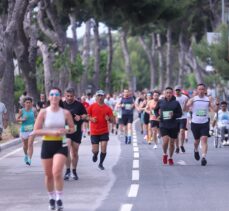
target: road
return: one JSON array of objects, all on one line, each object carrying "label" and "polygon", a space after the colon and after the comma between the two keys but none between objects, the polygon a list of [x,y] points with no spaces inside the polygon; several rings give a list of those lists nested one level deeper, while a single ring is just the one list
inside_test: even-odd
[{"label": "road", "polygon": [[[97,164],[92,163],[91,158],[91,149],[89,139],[84,140],[80,149],[80,158],[78,172],[80,179],[79,181],[72,181],[65,182],[64,199],[65,210],[70,211],[170,211],[227,211],[229,208],[229,181],[228,177],[229,173],[229,147],[225,147],[217,149],[213,148],[212,138],[209,140],[208,165],[204,167],[193,158],[193,139],[190,133],[189,142],[185,145],[186,153],[179,154],[174,156],[175,166],[163,165],[161,160],[162,154],[161,146],[156,150],[153,149],[153,145],[148,145],[144,140],[142,135],[135,129],[139,127],[137,122],[134,126],[134,137],[132,145],[126,145],[123,140],[112,135],[109,144],[107,157],[104,164],[106,170],[102,171],[97,168]],[[8,150],[0,153],[0,210],[15,211],[47,210],[47,195],[43,183],[43,173],[39,156],[40,150],[40,141],[35,146],[35,153],[31,167],[25,166],[23,162],[23,155],[22,150],[14,148]]]}]

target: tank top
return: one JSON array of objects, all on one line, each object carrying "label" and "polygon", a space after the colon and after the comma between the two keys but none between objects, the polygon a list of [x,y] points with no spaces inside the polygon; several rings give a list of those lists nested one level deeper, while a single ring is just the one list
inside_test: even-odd
[{"label": "tank top", "polygon": [[[49,129],[54,130],[62,128],[65,128],[65,120],[64,109],[61,108],[57,111],[56,112],[52,111],[50,107],[46,108],[46,115],[43,127],[45,129]],[[59,141],[63,140],[63,137],[61,136],[49,136],[45,135],[47,136],[43,136],[43,140],[48,141]]]},{"label": "tank top", "polygon": [[192,111],[192,122],[195,123],[200,124],[207,123],[209,120],[208,112],[209,110],[209,104],[210,102],[208,97],[206,96],[203,97],[195,96],[193,100]]},{"label": "tank top", "polygon": [[31,108],[29,111],[26,111],[23,107],[22,109],[22,118],[26,118],[26,121],[23,121],[21,125],[20,131],[23,132],[31,132],[33,130],[35,119],[34,112]]}]

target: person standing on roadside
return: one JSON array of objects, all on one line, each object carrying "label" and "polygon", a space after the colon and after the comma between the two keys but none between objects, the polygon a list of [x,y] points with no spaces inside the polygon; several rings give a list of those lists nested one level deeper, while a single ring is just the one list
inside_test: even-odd
[{"label": "person standing on roadside", "polygon": [[47,107],[47,105],[46,98],[44,93],[41,93],[40,96],[40,100],[37,102],[36,107],[38,113],[40,110],[41,109]]},{"label": "person standing on roadside", "polygon": [[[44,109],[41,109],[39,113],[34,126],[34,130],[32,135],[37,136],[43,136],[42,138],[41,157],[45,175],[45,182],[46,188],[48,192],[49,198],[49,206],[50,210],[55,210],[59,211],[63,210],[62,193],[63,195],[63,184],[64,184],[62,175],[64,167],[68,154],[68,147],[66,141],[66,134],[71,134],[75,132],[75,128],[71,113],[67,110],[60,107],[61,93],[60,89],[54,86],[49,92],[49,98],[50,106]],[[67,123],[68,128],[64,128]]]},{"label": "person standing on roadside", "polygon": [[20,123],[21,123],[20,132],[20,137],[22,141],[23,145],[24,155],[24,161],[27,165],[31,165],[31,161],[33,152],[33,141],[34,137],[32,136],[30,136],[33,130],[35,121],[36,113],[34,108],[33,110],[33,101],[31,97],[28,96],[24,98],[24,101],[23,108],[19,110],[18,117],[17,115],[16,121]]},{"label": "person standing on roadside", "polygon": [[8,125],[8,116],[6,107],[4,103],[0,102],[0,140],[1,142],[2,138],[3,129],[7,129],[6,128]]},{"label": "person standing on roadside", "polygon": [[72,88],[67,88],[65,92],[65,100],[63,103],[63,108],[69,110],[73,118],[75,126],[75,132],[72,134],[67,134],[66,137],[71,140],[70,141],[70,151],[66,164],[67,169],[64,178],[64,180],[69,180],[71,173],[70,167],[72,166],[72,171],[73,179],[75,180],[79,180],[78,175],[76,171],[79,157],[78,153],[79,151],[79,147],[81,143],[82,137],[82,125],[87,116],[87,112],[85,108],[82,103],[76,100],[75,99],[75,90]]},{"label": "person standing on roadside", "polygon": [[[165,89],[165,94],[164,99],[159,100],[159,101],[154,111],[156,116],[160,121],[159,125],[160,131],[160,133],[162,137],[163,143],[162,148],[163,146],[163,156],[162,161],[163,159],[163,164],[165,164],[169,163],[169,165],[174,165],[173,156],[175,146],[174,145],[175,139],[177,139],[178,134],[178,130],[177,123],[176,119],[182,116],[182,110],[180,105],[173,94],[173,90],[170,86]],[[168,160],[168,155],[167,153],[169,147],[169,158]]]},{"label": "person standing on roadside", "polygon": [[90,122],[90,133],[91,137],[92,149],[93,156],[92,158],[93,162],[96,162],[98,158],[99,150],[99,144],[101,148],[100,159],[100,161],[98,166],[101,170],[105,169],[103,165],[103,163],[107,154],[107,146],[109,139],[109,122],[114,122],[114,118],[112,109],[104,103],[104,98],[105,94],[103,90],[98,90],[96,93],[96,102],[89,106],[88,111],[88,118]]},{"label": "person standing on roadside", "polygon": [[218,111],[219,105],[218,101],[216,102],[216,106],[215,106],[211,97],[206,96],[206,88],[205,84],[201,84],[203,83],[197,85],[197,95],[191,98],[187,103],[187,108],[191,108],[192,114],[191,125],[191,129],[195,140],[194,145],[194,156],[197,161],[201,160],[200,159],[199,150],[198,150],[200,142],[201,142],[202,155],[201,161],[201,165],[206,167],[207,163],[207,162],[206,158],[208,146],[208,139],[210,126],[209,117],[208,112],[209,114],[209,109],[211,109],[216,112]]}]

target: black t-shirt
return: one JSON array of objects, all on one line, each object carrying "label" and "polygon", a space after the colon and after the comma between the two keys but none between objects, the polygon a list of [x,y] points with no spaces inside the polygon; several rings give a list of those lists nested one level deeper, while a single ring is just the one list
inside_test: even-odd
[{"label": "black t-shirt", "polygon": [[[43,108],[47,107],[47,102],[45,101],[39,101],[37,102],[37,106],[36,106],[38,111]],[[38,110],[38,108],[39,108],[39,109]]]},{"label": "black t-shirt", "polygon": [[77,121],[74,119],[75,115],[80,115],[87,114],[87,112],[85,108],[81,102],[75,101],[71,104],[68,104],[65,100],[63,103],[63,108],[69,110],[72,115],[74,122],[74,124],[76,124],[78,129],[79,128],[80,128],[83,122],[83,120]]}]

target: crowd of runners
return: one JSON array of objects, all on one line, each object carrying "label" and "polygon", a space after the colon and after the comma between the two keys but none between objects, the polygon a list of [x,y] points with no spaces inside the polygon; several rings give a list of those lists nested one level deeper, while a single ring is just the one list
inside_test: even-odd
[{"label": "crowd of runners", "polygon": [[[180,86],[172,87],[168,87],[162,92],[157,90],[151,91],[147,90],[133,94],[130,90],[126,89],[121,93],[112,95],[99,89],[94,95],[89,94],[77,97],[74,88],[65,89],[63,96],[60,89],[56,87],[52,88],[47,97],[43,94],[40,95],[40,101],[34,105],[32,98],[25,95],[22,100],[22,106],[17,116],[17,121],[21,123],[20,136],[22,140],[24,152],[24,161],[26,165],[32,165],[33,145],[34,138],[37,136],[42,136],[41,158],[45,176],[45,183],[49,198],[49,208],[52,210],[63,210],[62,194],[63,190],[63,181],[72,178],[78,181],[77,167],[79,155],[79,148],[83,138],[90,137],[92,148],[92,162],[98,162],[98,169],[105,170],[104,163],[107,153],[107,146],[109,139],[109,133],[119,136],[120,141],[127,145],[132,143],[132,123],[135,118],[139,118],[139,132],[146,143],[153,144],[153,149],[157,150],[161,141],[162,153],[162,164],[174,165],[173,153],[185,153],[185,144],[188,139],[188,133],[190,128],[194,138],[194,146],[193,153],[194,157],[198,162],[200,159],[202,167],[207,165],[207,157],[209,131],[216,128],[222,133],[221,142],[226,144],[225,135],[229,128],[229,114],[226,101],[221,102],[208,95],[205,84],[198,84],[195,90],[191,93],[184,91]],[[210,118],[210,112],[215,114],[213,119]],[[66,170],[63,178],[62,175],[65,167]],[[199,150],[201,144],[201,153]]]}]

